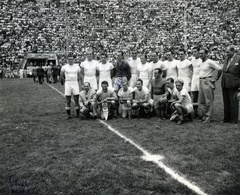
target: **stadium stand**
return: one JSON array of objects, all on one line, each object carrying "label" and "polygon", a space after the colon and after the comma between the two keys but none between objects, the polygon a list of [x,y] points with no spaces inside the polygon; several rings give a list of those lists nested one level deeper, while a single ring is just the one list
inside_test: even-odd
[{"label": "stadium stand", "polygon": [[222,52],[226,45],[232,44],[235,45],[240,45],[240,33],[239,29],[240,23],[240,0],[193,0],[189,1],[167,0],[154,0],[150,1],[142,0],[130,0],[126,1],[116,0],[99,1],[95,0],[84,0],[72,2],[60,1],[45,2],[19,1],[6,1],[1,0],[0,3],[0,41],[1,65],[15,69],[23,56],[29,52],[45,52],[57,53],[62,58],[66,50],[78,54],[80,62],[87,48],[92,48],[95,54],[101,53],[104,49],[112,59],[116,50],[121,49],[127,53],[133,48],[137,48],[139,52],[154,50],[162,52],[164,48],[169,47],[177,48],[183,45],[190,50],[193,45],[202,45],[212,48],[214,58],[219,60],[222,59]]}]

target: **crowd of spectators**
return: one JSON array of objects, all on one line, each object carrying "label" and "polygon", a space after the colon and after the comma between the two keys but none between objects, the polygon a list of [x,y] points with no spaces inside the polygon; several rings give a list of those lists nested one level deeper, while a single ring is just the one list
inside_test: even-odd
[{"label": "crowd of spectators", "polygon": [[60,60],[64,59],[64,55],[67,51],[75,53],[79,57],[79,61],[83,60],[86,50],[90,48],[97,54],[102,52],[106,52],[111,60],[118,49],[124,50],[127,55],[134,47],[139,53],[152,50],[163,53],[165,48],[171,47],[177,49],[182,46],[190,50],[195,45],[203,45],[212,49],[213,55],[218,60],[222,58],[222,53],[227,44],[240,45],[240,0],[192,0],[188,1],[180,0],[129,0],[125,1],[121,0],[82,0],[69,2],[65,1],[50,0],[48,3],[27,1],[21,2],[21,0],[13,1],[8,0],[6,3],[0,2],[0,43],[1,65],[5,67],[9,66],[13,69],[16,69],[17,65],[23,56],[28,52],[46,52],[57,53]]}]

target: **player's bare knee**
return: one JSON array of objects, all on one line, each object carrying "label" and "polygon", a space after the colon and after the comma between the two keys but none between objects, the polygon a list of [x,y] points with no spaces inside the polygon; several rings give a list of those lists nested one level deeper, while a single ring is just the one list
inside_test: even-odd
[{"label": "player's bare knee", "polygon": [[176,104],[175,102],[174,107],[177,108],[181,107],[181,104],[177,103]]}]

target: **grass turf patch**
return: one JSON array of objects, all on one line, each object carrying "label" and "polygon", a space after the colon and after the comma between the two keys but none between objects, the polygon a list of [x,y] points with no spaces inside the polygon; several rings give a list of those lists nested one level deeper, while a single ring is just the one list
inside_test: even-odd
[{"label": "grass turf patch", "polygon": [[[118,137],[97,121],[91,120],[80,120],[75,118],[65,122],[65,98],[46,85],[33,84],[30,79],[16,80],[1,80],[0,87],[0,109],[1,130],[0,142],[1,156],[0,160],[1,166],[0,190],[1,194],[9,194],[12,188],[9,180],[14,176],[20,180],[15,185],[20,188],[25,179],[28,184],[27,191],[31,194],[152,194],[194,194],[184,186],[175,181],[154,164],[141,160],[142,153],[133,146]],[[212,194],[239,194],[239,155],[237,150],[239,146],[239,129],[238,125],[221,124],[217,122],[204,125],[196,121],[179,126],[169,121],[159,121],[156,117],[151,119],[115,120],[109,120],[108,123],[123,134],[137,143],[153,154],[160,154],[165,156],[163,162],[192,181],[197,183],[206,192]],[[221,110],[221,98],[215,100],[216,107],[216,121],[220,120],[221,114],[217,113]],[[53,86],[63,92],[63,87],[57,84]]]}]

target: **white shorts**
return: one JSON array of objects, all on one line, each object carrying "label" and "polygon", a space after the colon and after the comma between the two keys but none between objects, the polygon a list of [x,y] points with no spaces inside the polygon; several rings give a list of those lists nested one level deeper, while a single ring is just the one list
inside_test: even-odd
[{"label": "white shorts", "polygon": [[192,80],[191,87],[191,91],[199,91],[199,75],[193,75]]},{"label": "white shorts", "polygon": [[156,109],[160,107],[160,103],[161,104],[167,103],[167,99],[162,97],[164,95],[153,95],[153,103],[154,109]]},{"label": "white shorts", "polygon": [[149,88],[148,83],[149,85],[149,78],[140,78],[143,82],[143,86],[144,86],[148,88]]},{"label": "white shorts", "polygon": [[84,76],[84,82],[89,82],[91,86],[92,89],[97,90],[98,89],[97,85],[97,81],[95,76],[93,77],[88,77]]},{"label": "white shorts", "polygon": [[65,96],[71,96],[72,94],[75,95],[79,95],[80,91],[79,90],[79,86],[78,81],[65,81]]},{"label": "white shorts", "polygon": [[119,108],[120,106],[122,110],[131,110],[132,108],[132,103],[129,99],[127,102],[119,105]]},{"label": "white shorts", "polygon": [[188,114],[192,113],[193,111],[193,107],[191,106],[185,106],[186,109]]},{"label": "white shorts", "polygon": [[129,87],[133,87],[132,88],[136,87],[137,78],[137,74],[132,74],[130,79],[129,82]]},{"label": "white shorts", "polygon": [[190,77],[178,77],[178,79],[182,79],[184,82],[183,88],[185,88],[189,93],[191,89],[191,81]]}]

